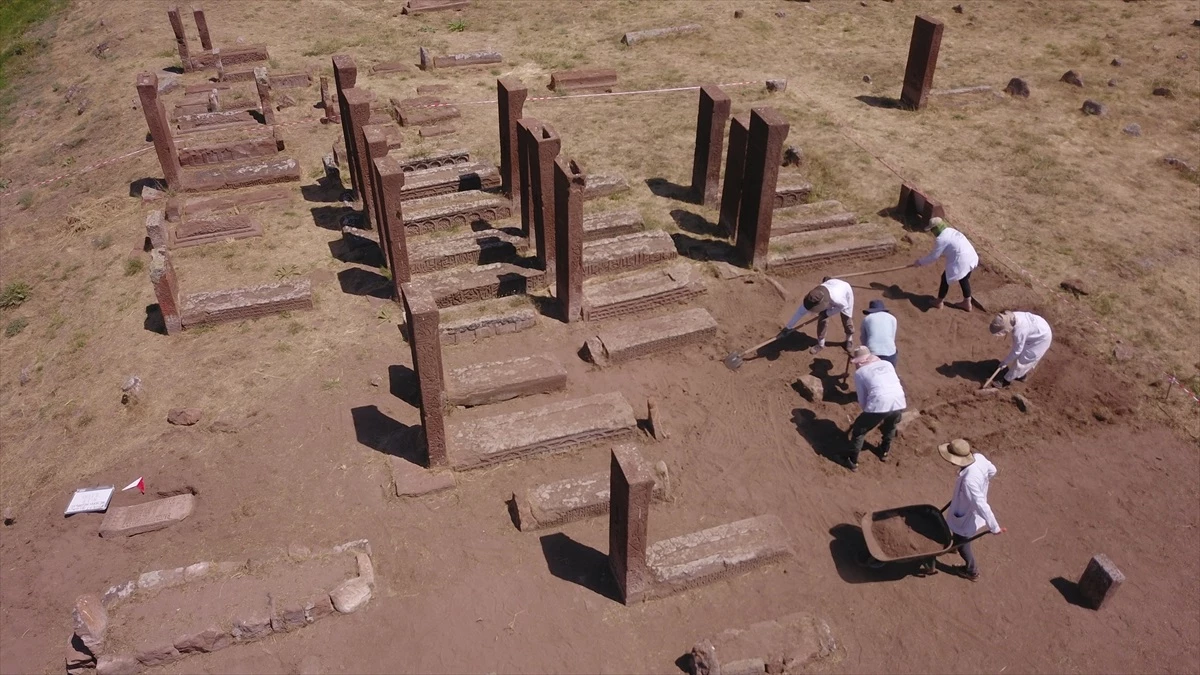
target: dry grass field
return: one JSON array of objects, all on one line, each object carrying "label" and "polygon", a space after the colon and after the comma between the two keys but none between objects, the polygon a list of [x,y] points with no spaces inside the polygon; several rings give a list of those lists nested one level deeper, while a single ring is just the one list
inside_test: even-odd
[{"label": "dry grass field", "polygon": [[[671,202],[648,186],[686,184],[690,177],[696,96],[694,91],[562,100],[546,88],[552,70],[581,67],[615,67],[622,90],[648,90],[711,83],[750,83],[730,87],[735,113],[770,104],[786,116],[818,198],[838,199],[871,223],[896,201],[902,176],[943,201],[951,222],[972,237],[994,273],[1030,283],[1057,318],[1055,329],[1090,366],[1118,373],[1108,385],[1140,399],[1138,428],[1169,427],[1184,436],[1200,434],[1200,405],[1177,389],[1163,402],[1166,372],[1200,392],[1200,177],[1162,164],[1166,155],[1200,166],[1200,5],[1191,0],[962,0],[963,13],[952,12],[953,0],[656,0],[476,0],[464,14],[401,15],[399,0],[214,0],[205,4],[215,44],[266,43],[272,70],[331,74],[330,55],[349,53],[359,62],[359,82],[382,98],[412,96],[418,84],[447,83],[463,114],[456,136],[424,141],[406,130],[404,155],[457,145],[497,162],[495,78],[515,74],[531,87],[526,114],[553,124],[564,140],[562,152],[595,173],[621,173],[634,190],[610,202],[640,209],[649,226],[679,232]],[[81,174],[80,168],[150,146],[133,82],[137,73],[179,66],[164,2],[76,0],[26,34],[29,52],[8,62],[0,108],[0,507],[14,509],[19,525],[55,513],[68,493],[102,472],[161,473],[187,482],[187,467],[213,456],[284,452],[268,440],[325,422],[329,410],[364,389],[391,356],[408,358],[395,326],[402,312],[391,302],[342,292],[334,278],[346,266],[329,253],[338,234],[325,227],[342,205],[294,198],[253,210],[266,227],[262,238],[187,249],[175,258],[186,293],[308,275],[314,278],[315,310],[166,336],[146,330],[147,306],[155,303],[142,246],[146,207],[130,193],[134,182],[162,174],[152,150]],[[877,105],[899,94],[914,13],[946,21],[934,90],[991,84],[990,93],[937,96],[919,113]],[[306,189],[322,177],[321,160],[340,132],[321,124],[316,86],[291,93],[298,105],[280,111],[288,154],[299,159]],[[415,65],[420,44],[439,54],[494,48],[505,56],[497,67],[373,76],[370,64],[400,59]],[[18,645],[24,627],[11,624],[10,608],[0,610],[5,673],[60,668],[61,662]],[[698,35],[626,47],[619,42],[624,31],[695,22],[705,26]],[[167,409],[187,405],[205,410],[204,434],[166,427]],[[1157,669],[1177,669],[1196,655],[1194,622],[1179,630],[1180,653],[1153,662]],[[1043,670],[1117,669],[1112,662],[1030,660],[1022,665]],[[143,378],[148,399],[133,410],[122,407],[120,385],[131,374]],[[240,493],[229,511],[251,521],[264,495]],[[918,650],[903,655],[903,668],[955,670],[955,661],[924,661]],[[255,437],[206,431],[214,421],[273,430]],[[221,552],[257,544],[251,527],[239,526]],[[1091,293],[1078,299],[1057,287],[1061,279],[1083,278]],[[1001,94],[1010,77],[1030,83],[1028,101]],[[1079,111],[1085,98],[1103,102],[1108,114],[1094,118]],[[765,336],[779,324],[774,314],[753,318]],[[1118,342],[1133,348],[1134,359],[1118,362],[1111,354]],[[68,608],[44,619],[65,635]],[[787,91],[769,95],[762,82],[787,77]],[[1083,75],[1083,89],[1058,81],[1069,68]],[[426,669],[455,670],[453,659],[421,662]],[[49,631],[37,643],[59,645],[61,635]],[[1170,87],[1172,97],[1151,96],[1154,87]],[[1142,127],[1138,137],[1121,132],[1131,122]],[[687,207],[712,221],[716,210]],[[3,584],[15,582],[5,560]],[[341,450],[356,445],[348,429]],[[929,243],[918,237],[912,258]],[[288,489],[272,478],[264,489]]]}]

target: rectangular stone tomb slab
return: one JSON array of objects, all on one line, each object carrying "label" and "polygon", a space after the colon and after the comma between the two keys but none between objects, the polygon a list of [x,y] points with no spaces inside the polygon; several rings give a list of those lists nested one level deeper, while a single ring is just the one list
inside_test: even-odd
[{"label": "rectangular stone tomb slab", "polygon": [[252,319],[284,311],[312,309],[311,281],[303,280],[266,284],[222,291],[197,293],[186,296],[181,300],[182,323],[185,328],[222,322]]},{"label": "rectangular stone tomb slab", "polygon": [[453,472],[448,470],[431,470],[413,463],[403,458],[388,454],[388,460],[391,470],[393,491],[397,497],[420,497],[452,489],[457,485]]},{"label": "rectangular stone tomb slab", "polygon": [[[221,48],[219,56],[224,67],[235,65],[265,61],[270,59],[266,44],[255,44],[231,48]],[[214,68],[216,64],[217,55],[210,52],[201,52],[191,58],[195,69]]]},{"label": "rectangular stone tomb slab", "polygon": [[642,215],[637,210],[618,210],[585,215],[582,224],[585,242],[594,241],[605,238],[642,231],[644,225]]},{"label": "rectangular stone tomb slab", "polygon": [[401,199],[405,201],[465,191],[491,190],[499,187],[501,181],[499,172],[496,167],[489,162],[476,162],[468,164],[458,164],[448,167],[440,167],[409,172],[405,173],[405,181],[401,191]]},{"label": "rectangular stone tomb slab", "polygon": [[436,126],[430,126],[422,127],[419,132],[419,136],[422,138],[432,138],[457,133],[458,129],[457,127],[450,125],[438,125]]},{"label": "rectangular stone tomb slab", "polygon": [[417,14],[429,12],[440,11],[459,10],[466,9],[469,5],[469,0],[409,0],[408,4],[403,8],[402,13],[407,14]]},{"label": "rectangular stone tomb slab", "polygon": [[432,235],[413,239],[409,243],[409,261],[411,274],[423,274],[462,265],[481,265],[499,262],[508,262],[528,249],[528,241],[524,238],[496,229],[486,229],[479,231],[471,231],[445,236]]},{"label": "rectangular stone tomb slab", "polygon": [[460,470],[467,470],[538,454],[558,453],[632,436],[636,431],[636,419],[631,406],[621,394],[614,392],[552,403],[525,411],[483,417],[454,424],[450,430],[448,446],[452,466]]},{"label": "rectangular stone tomb slab", "polygon": [[775,237],[790,234],[847,227],[857,224],[858,216],[851,212],[839,212],[816,215],[809,215],[794,217],[791,212],[775,212],[773,219],[771,234]]},{"label": "rectangular stone tomb slab", "polygon": [[525,295],[529,289],[538,287],[544,280],[544,271],[522,267],[507,263],[493,263],[474,267],[449,269],[424,275],[414,280],[413,284],[429,289],[439,308],[447,307],[515,295]]},{"label": "rectangular stone tomb slab", "polygon": [[226,196],[188,199],[177,197],[172,197],[168,200],[166,208],[166,218],[171,221],[178,221],[184,217],[197,215],[279,200],[285,200],[291,197],[292,191],[285,187],[275,186]]},{"label": "rectangular stone tomb slab", "polygon": [[409,235],[414,235],[462,227],[468,227],[477,222],[492,222],[512,216],[512,203],[507,199],[496,195],[475,190],[470,190],[443,195],[410,200],[405,204],[403,212],[406,231]]},{"label": "rectangular stone tomb slab", "polygon": [[617,85],[617,72],[612,69],[580,69],[582,70],[560,71],[552,73],[550,87],[553,91],[562,92],[611,92]]},{"label": "rectangular stone tomb slab", "polygon": [[690,675],[713,673],[738,673],[747,671],[743,666],[757,661],[756,673],[794,673],[807,672],[817,664],[838,662],[841,655],[838,644],[826,622],[810,615],[795,613],[774,620],[755,623],[744,629],[728,629],[711,638],[700,641],[692,651],[692,665],[689,671]]},{"label": "rectangular stone tomb slab", "polygon": [[191,494],[183,494],[133,506],[113,507],[108,510],[101,524],[100,535],[105,538],[124,537],[164,529],[189,517],[195,508],[195,496]]},{"label": "rectangular stone tomb slab", "polygon": [[188,147],[179,147],[179,158],[181,166],[196,166],[217,164],[270,156],[280,151],[282,142],[272,134],[250,138],[202,145],[198,144]]},{"label": "rectangular stone tomb slab", "polygon": [[583,315],[585,320],[599,320],[641,312],[669,305],[687,301],[706,292],[701,273],[689,264],[682,263],[663,269],[650,270],[604,279],[589,279],[584,282],[584,302]]},{"label": "rectangular stone tomb slab", "polygon": [[177,128],[183,132],[200,128],[205,128],[228,125],[235,123],[241,123],[247,125],[257,125],[258,121],[250,112],[258,109],[257,105],[252,108],[235,109],[212,112],[204,112],[188,115],[181,115],[176,120]]},{"label": "rectangular stone tomb slab", "polygon": [[564,366],[554,358],[547,356],[525,356],[503,361],[474,364],[448,371],[446,380],[447,400],[454,405],[468,407],[497,403],[519,397],[558,391],[566,388],[567,376]]},{"label": "rectangular stone tomb slab", "polygon": [[587,341],[586,347],[591,361],[600,366],[616,365],[663,351],[677,351],[682,347],[701,342],[709,341],[716,336],[717,322],[706,309],[696,308],[672,314],[612,325],[601,329],[595,337]]},{"label": "rectangular stone tomb slab", "polygon": [[690,24],[678,26],[629,32],[623,35],[621,42],[626,45],[631,46],[644,41],[660,38],[685,35],[695,33],[701,31],[701,26],[697,24]]},{"label": "rectangular stone tomb slab", "polygon": [[401,72],[405,72],[409,70],[409,66],[402,61],[395,60],[375,64],[371,70],[372,74],[381,75]]},{"label": "rectangular stone tomb slab", "polygon": [[620,193],[629,190],[629,185],[622,176],[615,174],[604,175],[590,174],[585,179],[584,199],[589,200]]},{"label": "rectangular stone tomb slab", "polygon": [[185,95],[203,94],[206,98],[209,92],[214,89],[221,91],[230,89],[232,85],[228,83],[214,82],[203,82],[205,83],[195,84],[185,86],[184,91]]},{"label": "rectangular stone tomb slab", "polygon": [[261,225],[248,216],[242,215],[229,215],[184,220],[172,230],[168,248],[183,248],[211,243],[261,236],[263,232]]},{"label": "rectangular stone tomb slab", "polygon": [[524,296],[513,296],[506,298],[475,303],[467,306],[448,308],[441,312],[439,325],[444,345],[467,344],[498,335],[511,334],[526,331],[536,326],[538,314]]},{"label": "rectangular stone tomb slab", "polygon": [[873,260],[891,255],[895,250],[896,245],[893,237],[882,233],[878,226],[868,225],[856,225],[832,230],[822,230],[790,234],[774,238],[771,243],[772,250],[768,258],[768,269],[775,274],[795,274],[836,264]]},{"label": "rectangular stone tomb slab", "polygon": [[780,176],[776,189],[773,202],[773,208],[778,209],[802,204],[808,201],[812,188],[811,184],[795,177]]},{"label": "rectangular stone tomb slab", "polygon": [[265,161],[253,161],[192,170],[184,173],[182,190],[188,192],[201,192],[296,181],[300,181],[300,168],[298,162],[291,158],[279,158]]},{"label": "rectangular stone tomb slab", "polygon": [[[524,532],[540,530],[607,514],[610,508],[610,475],[607,471],[586,476],[561,480],[535,486],[520,494],[513,494],[519,529]],[[660,462],[655,468],[655,479],[652,496],[657,501],[666,501],[669,497],[669,482],[667,478],[665,463]]]},{"label": "rectangular stone tomb slab", "polygon": [[293,72],[280,74],[270,73],[270,83],[273,88],[306,88],[312,85],[313,82],[311,73],[307,72]]},{"label": "rectangular stone tomb slab", "polygon": [[451,150],[439,150],[424,156],[399,159],[399,163],[406,174],[417,171],[472,163],[468,149],[453,149]]},{"label": "rectangular stone tomb slab", "polygon": [[781,520],[775,515],[763,515],[656,542],[647,548],[646,555],[647,563],[653,576],[653,581],[646,593],[646,599],[665,597],[681,591],[735,576],[761,566],[781,561],[795,556]]},{"label": "rectangular stone tomb slab", "polygon": [[401,100],[392,99],[393,116],[401,126],[423,126],[435,124],[460,117],[460,112],[457,107],[433,96],[419,96],[414,98]]},{"label": "rectangular stone tomb slab", "polygon": [[475,52],[462,53],[439,56],[433,56],[430,61],[433,68],[447,68],[473,66],[501,63],[503,59],[500,53],[492,51],[479,51]]},{"label": "rectangular stone tomb slab", "polygon": [[585,275],[592,276],[632,270],[676,258],[677,252],[673,239],[664,230],[647,230],[584,243],[583,250],[583,265]]}]

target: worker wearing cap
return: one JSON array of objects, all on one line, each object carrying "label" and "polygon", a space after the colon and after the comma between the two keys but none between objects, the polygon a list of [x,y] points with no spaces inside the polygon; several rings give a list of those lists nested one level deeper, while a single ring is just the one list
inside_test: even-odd
[{"label": "worker wearing cap", "polygon": [[992,534],[1001,534],[1007,530],[1000,527],[987,500],[990,480],[997,472],[996,467],[982,453],[972,452],[969,443],[961,438],[938,447],[940,455],[948,462],[960,468],[952,499],[945,511],[946,521],[953,537],[953,544],[958,546],[965,565],[960,571],[965,578],[975,582],[980,575],[970,541],[985,525]]},{"label": "worker wearing cap", "polygon": [[857,461],[867,434],[880,425],[883,438],[879,448],[880,461],[886,461],[893,440],[896,434],[898,423],[906,406],[905,393],[892,364],[870,353],[868,347],[860,346],[853,352],[851,361],[856,367],[854,379],[858,403],[862,411],[854,421],[849,431],[851,448],[845,455],[845,465],[852,471],[857,471]]},{"label": "worker wearing cap", "polygon": [[845,348],[848,353],[854,348],[854,338],[853,309],[854,299],[852,287],[846,282],[838,279],[826,278],[821,284],[808,292],[799,308],[785,326],[781,335],[792,331],[810,312],[819,314],[817,325],[817,345],[810,350],[814,354],[824,349],[829,317],[839,313],[846,336]]},{"label": "worker wearing cap", "polygon": [[944,255],[946,262],[934,308],[938,309],[942,308],[951,283],[958,281],[964,297],[962,303],[950,303],[951,307],[971,312],[971,294],[970,277],[973,270],[979,263],[978,254],[968,239],[961,232],[948,226],[942,218],[936,217],[931,219],[931,230],[936,236],[935,248],[927,255],[915,261],[911,266],[920,267],[931,264]]},{"label": "worker wearing cap", "polygon": [[870,301],[868,308],[862,312],[865,316],[861,323],[862,343],[869,349],[870,353],[895,366],[897,365],[897,351],[895,340],[897,329],[897,320],[886,308],[882,300],[876,299]]},{"label": "worker wearing cap", "polygon": [[1000,365],[1008,368],[1002,381],[1006,386],[1016,380],[1022,381],[1036,366],[1048,350],[1052,342],[1052,329],[1044,318],[1028,312],[1015,311],[1006,311],[995,316],[989,327],[992,334],[998,336],[1012,333],[1012,349]]}]

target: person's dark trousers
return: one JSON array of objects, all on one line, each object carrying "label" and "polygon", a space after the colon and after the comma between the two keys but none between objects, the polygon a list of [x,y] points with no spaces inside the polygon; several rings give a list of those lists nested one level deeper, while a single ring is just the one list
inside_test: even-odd
[{"label": "person's dark trousers", "polygon": [[856,463],[863,446],[867,434],[874,429],[882,425],[883,440],[879,448],[881,456],[886,455],[896,434],[896,428],[904,410],[897,411],[876,413],[863,412],[855,419],[851,427],[851,450],[846,454],[851,463]]},{"label": "person's dark trousers", "polygon": [[891,363],[895,368],[898,364],[897,363],[898,351],[897,353],[890,355],[885,356],[881,355],[876,355],[882,360]]},{"label": "person's dark trousers", "polygon": [[[854,347],[854,325],[852,319],[844,314],[839,313],[842,325],[846,335],[846,349],[849,350]],[[828,326],[828,317],[823,313],[818,317],[817,328],[817,336],[819,341],[824,341],[826,337]]]},{"label": "person's dark trousers", "polygon": [[962,544],[958,550],[966,565],[966,573],[970,576],[977,576],[979,572],[977,566],[975,557],[972,549],[972,545],[969,541],[970,537],[965,537],[952,532],[953,544],[956,545]]},{"label": "person's dark trousers", "polygon": [[[959,280],[959,284],[963,294],[964,299],[972,297],[970,283],[971,271],[966,276]],[[949,286],[945,272],[943,272],[939,288],[938,300],[944,300],[947,295],[949,290]]]}]

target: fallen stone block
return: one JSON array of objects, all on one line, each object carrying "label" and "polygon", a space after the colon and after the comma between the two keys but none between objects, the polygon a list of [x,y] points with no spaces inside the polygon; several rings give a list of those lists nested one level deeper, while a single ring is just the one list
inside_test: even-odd
[{"label": "fallen stone block", "polygon": [[590,360],[601,367],[623,363],[662,351],[675,351],[685,346],[713,339],[716,333],[717,323],[707,310],[696,308],[672,314],[610,326],[599,331],[597,336],[587,341],[586,346]]},{"label": "fallen stone block", "polygon": [[300,181],[300,168],[296,160],[289,158],[281,158],[267,161],[257,161],[193,170],[184,174],[181,190],[187,192],[203,192],[295,181]]},{"label": "fallen stone block", "polygon": [[167,419],[169,423],[175,425],[190,426],[199,422],[202,417],[202,411],[198,408],[177,408],[169,411]]},{"label": "fallen stone block", "polygon": [[509,261],[524,253],[528,247],[528,240],[501,230],[487,229],[479,231],[470,231],[451,235],[415,238],[409,242],[409,261],[411,274],[423,274],[462,265],[484,265],[492,263]]},{"label": "fallen stone block", "polygon": [[468,407],[495,403],[519,397],[552,392],[565,389],[567,380],[566,370],[560,362],[549,356],[526,356],[502,361],[476,364],[448,371],[446,375],[446,385],[447,401],[454,405]]},{"label": "fallen stone block", "polygon": [[583,243],[583,266],[586,277],[632,270],[676,258],[678,254],[672,238],[664,230],[648,230]]},{"label": "fallen stone block", "polygon": [[593,321],[641,312],[687,301],[707,291],[699,272],[690,265],[681,263],[664,269],[651,270],[605,279],[587,279],[584,283],[584,302],[583,315],[585,320]]},{"label": "fallen stone block", "polygon": [[[521,494],[514,493],[512,498],[516,509],[518,528],[524,532],[541,530],[603,515],[610,511],[610,474],[606,471],[582,477],[560,480],[531,487]],[[665,462],[658,462],[655,466],[655,479],[652,496],[655,501],[664,502],[670,498],[670,486]]]},{"label": "fallen stone block", "polygon": [[1125,576],[1105,554],[1098,554],[1091,559],[1080,578],[1077,585],[1080,596],[1087,605],[1096,610],[1101,609],[1115,594],[1125,580]]},{"label": "fallen stone block", "polygon": [[429,155],[400,159],[399,162],[406,175],[415,171],[431,169],[471,163],[469,150],[463,149],[455,149],[436,151]]},{"label": "fallen stone block", "polygon": [[414,280],[414,284],[429,290],[440,308],[514,295],[525,295],[530,288],[536,288],[544,279],[544,271],[526,268],[507,263],[492,263],[475,267],[449,269],[424,275]]},{"label": "fallen stone block", "polygon": [[180,654],[201,653],[208,653],[218,651],[234,644],[234,640],[232,635],[214,626],[195,634],[183,636],[174,643],[174,647]]},{"label": "fallen stone block", "polygon": [[629,190],[629,185],[621,175],[588,174],[585,180],[584,199],[589,200],[620,193]]},{"label": "fallen stone block", "polygon": [[441,68],[449,68],[502,63],[502,57],[500,53],[492,51],[481,51],[440,56],[433,56],[426,48],[422,47],[419,50],[419,61],[421,70],[426,71]]},{"label": "fallen stone block", "polygon": [[430,96],[420,96],[410,99],[392,99],[392,115],[403,127],[431,125],[460,117],[460,112],[457,107],[436,97]]},{"label": "fallen stone block", "polygon": [[192,218],[183,221],[170,232],[168,248],[183,248],[217,242],[262,236],[263,230],[259,223],[244,215],[234,215],[232,216],[213,216],[202,218]]},{"label": "fallen stone block", "polygon": [[617,83],[617,72],[612,69],[580,69],[582,70],[562,71],[553,72],[551,76],[550,89],[559,92],[612,92]]},{"label": "fallen stone block", "polygon": [[826,621],[797,612],[775,620],[756,623],[745,629],[728,629],[711,638],[698,642],[692,650],[688,671],[692,675],[730,674],[756,668],[754,672],[781,674],[807,672],[819,664],[832,664],[840,660],[841,651]]},{"label": "fallen stone block", "polygon": [[79,596],[75,604],[72,615],[74,634],[92,654],[98,653],[103,646],[105,634],[108,624],[108,614],[100,598],[92,594]]},{"label": "fallen stone block", "polygon": [[811,184],[793,176],[781,176],[778,182],[773,202],[773,208],[777,209],[795,206],[807,202],[812,189]]},{"label": "fallen stone block", "polygon": [[405,14],[417,14],[436,11],[461,10],[466,9],[469,5],[469,0],[410,0],[401,11]]},{"label": "fallen stone block", "polygon": [[824,393],[823,384],[820,379],[810,375],[805,375],[800,377],[797,383],[799,387],[801,395],[807,400],[811,402],[823,401],[824,397]]},{"label": "fallen stone block", "polygon": [[198,215],[210,212],[228,210],[244,206],[289,199],[293,192],[285,187],[277,186],[227,196],[186,199],[179,197],[172,197],[168,199],[165,211],[166,219],[170,221],[180,221],[184,215]]},{"label": "fallen stone block", "polygon": [[838,264],[871,260],[888,256],[895,252],[896,242],[890,235],[881,234],[877,227],[870,225],[857,225],[833,230],[823,230],[796,233],[773,238],[771,242],[771,251],[768,256],[768,269],[774,274],[788,275]]},{"label": "fallen stone block", "polygon": [[401,199],[405,201],[459,192],[489,190],[499,188],[501,180],[499,172],[495,166],[489,162],[475,162],[467,164],[457,164],[450,166],[406,172],[404,185],[401,190]]},{"label": "fallen stone block", "polygon": [[182,494],[139,505],[109,508],[100,526],[100,536],[106,538],[131,536],[163,529],[184,520],[193,512],[195,504],[195,496],[191,494]]},{"label": "fallen stone block", "polygon": [[654,580],[647,590],[645,599],[666,597],[678,592],[738,575],[758,567],[777,562],[795,556],[780,518],[773,515],[762,515],[654,543],[647,548],[646,559]]},{"label": "fallen stone block", "polygon": [[639,211],[633,210],[620,210],[588,214],[584,216],[582,225],[585,243],[586,242],[642,231],[643,227],[643,219]]},{"label": "fallen stone block", "polygon": [[185,296],[181,300],[182,323],[185,328],[231,321],[253,319],[284,311],[312,309],[311,282],[307,279],[266,284],[222,291],[197,293]]},{"label": "fallen stone block", "polygon": [[392,492],[398,497],[406,498],[415,497],[420,497],[452,489],[457,486],[453,471],[436,471],[425,468],[405,459],[389,454],[388,459],[391,470],[391,484]]},{"label": "fallen stone block", "polygon": [[688,24],[679,26],[628,32],[623,35],[621,42],[627,46],[631,46],[644,41],[667,37],[671,37],[695,33],[701,31],[701,26],[697,24]]},{"label": "fallen stone block", "polygon": [[452,465],[459,470],[472,469],[537,454],[558,453],[632,436],[636,431],[636,419],[631,406],[621,394],[614,392],[552,403],[529,410],[479,418],[454,425],[451,430],[448,447]]},{"label": "fallen stone block", "polygon": [[506,218],[512,215],[512,204],[508,199],[492,194],[476,190],[469,190],[436,196],[410,200],[405,204],[403,213],[406,231],[410,236],[460,227],[468,227],[477,222],[489,222]]}]

